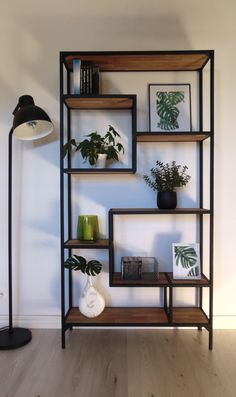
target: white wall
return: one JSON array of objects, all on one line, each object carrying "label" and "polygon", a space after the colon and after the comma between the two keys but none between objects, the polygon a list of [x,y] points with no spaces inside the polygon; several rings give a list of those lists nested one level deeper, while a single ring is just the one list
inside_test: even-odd
[{"label": "white wall", "polygon": [[[0,149],[0,189],[1,193],[0,212],[0,290],[5,294],[0,300],[0,312],[3,321],[7,312],[7,157],[8,134],[12,120],[12,112],[20,95],[31,94],[38,105],[42,107],[50,114],[55,126],[55,133],[45,140],[33,143],[14,142],[14,245],[13,249],[14,269],[14,312],[23,321],[32,326],[49,326],[57,322],[60,311],[59,191],[59,50],[139,50],[216,49],[216,108],[215,117],[216,131],[215,242],[215,300],[214,309],[216,326],[235,326],[236,311],[235,307],[236,255],[234,248],[236,219],[234,208],[234,198],[235,188],[233,171],[234,167],[235,125],[233,115],[236,101],[235,78],[236,55],[233,46],[236,36],[235,18],[236,6],[233,0],[216,3],[212,0],[190,1],[145,1],[135,0],[114,2],[103,0],[97,2],[77,1],[64,2],[56,0],[36,2],[24,0],[13,4],[5,2],[1,5],[0,26],[0,46],[1,50],[0,79],[1,88],[0,103],[1,142]],[[131,179],[136,193],[142,192],[141,201],[152,207],[155,202],[154,196],[137,176],[125,177],[125,186],[130,186]],[[108,289],[106,280],[102,277],[98,282],[108,301],[114,304],[119,294]],[[104,207],[119,206],[111,194],[101,205],[105,214]],[[129,298],[129,292],[121,289],[124,305]],[[191,187],[182,196],[183,200],[194,194]],[[145,300],[153,299],[152,291],[145,290]],[[83,178],[79,189],[85,189],[87,181]],[[100,181],[107,186],[109,177]],[[172,154],[179,160],[178,150]],[[129,206],[133,202],[129,196]],[[127,204],[122,200],[122,207]],[[104,263],[107,259],[104,252]]]}]

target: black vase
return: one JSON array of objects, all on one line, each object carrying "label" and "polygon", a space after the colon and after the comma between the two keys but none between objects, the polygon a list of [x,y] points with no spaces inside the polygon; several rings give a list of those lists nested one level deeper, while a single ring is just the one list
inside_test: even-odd
[{"label": "black vase", "polygon": [[157,205],[159,209],[175,209],[177,205],[177,196],[176,192],[158,192],[157,195]]}]

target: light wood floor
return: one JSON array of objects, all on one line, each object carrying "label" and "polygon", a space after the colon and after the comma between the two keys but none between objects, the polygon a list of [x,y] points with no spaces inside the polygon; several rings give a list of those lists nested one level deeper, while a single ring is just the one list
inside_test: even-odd
[{"label": "light wood floor", "polygon": [[208,331],[186,330],[103,330],[84,329],[67,332],[67,348],[63,351],[60,346],[60,330],[33,330],[33,340],[25,347],[12,351],[0,351],[0,397],[139,397],[236,397],[236,331],[214,331],[214,351],[208,351]]}]

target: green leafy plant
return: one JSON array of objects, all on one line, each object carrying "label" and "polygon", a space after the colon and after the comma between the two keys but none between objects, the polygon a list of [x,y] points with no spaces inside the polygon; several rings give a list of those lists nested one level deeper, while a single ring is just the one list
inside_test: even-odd
[{"label": "green leafy plant", "polygon": [[186,269],[190,268],[192,269],[188,272],[187,276],[199,276],[199,268],[196,264],[197,260],[197,254],[194,248],[187,246],[183,246],[179,247],[175,246],[174,251],[174,253],[176,261],[176,266],[180,266]]},{"label": "green leafy plant", "polygon": [[190,179],[190,175],[185,174],[188,168],[189,167],[185,166],[177,165],[175,160],[170,164],[168,163],[164,164],[163,162],[156,160],[156,167],[151,168],[150,173],[151,171],[151,177],[147,175],[144,175],[144,179],[147,184],[155,191],[164,192],[173,192],[176,188],[181,187],[186,185]]},{"label": "green leafy plant", "polygon": [[184,91],[172,91],[170,92],[157,92],[157,98],[156,105],[157,113],[160,118],[160,120],[157,125],[157,126],[163,130],[173,130],[179,128],[178,118],[179,114],[179,109],[175,106],[184,100]]},{"label": "green leafy plant", "polygon": [[92,165],[96,164],[99,154],[107,154],[107,160],[117,161],[119,160],[118,155],[120,152],[124,153],[124,148],[122,144],[116,139],[121,137],[118,133],[110,124],[108,130],[103,136],[97,132],[93,132],[85,136],[88,137],[79,143],[74,139],[69,140],[63,147],[64,151],[64,157],[73,150],[76,151],[80,151],[82,157]]},{"label": "green leafy plant", "polygon": [[79,270],[83,273],[89,275],[95,276],[99,274],[100,273],[102,269],[102,265],[99,261],[95,260],[91,260],[87,262],[87,261],[84,257],[76,255],[70,257],[64,262],[64,266],[68,269],[73,270]]}]

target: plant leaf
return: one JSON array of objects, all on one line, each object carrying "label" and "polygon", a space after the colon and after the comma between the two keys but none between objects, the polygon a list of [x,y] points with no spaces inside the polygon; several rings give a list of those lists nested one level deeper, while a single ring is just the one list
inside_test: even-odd
[{"label": "plant leaf", "polygon": [[64,157],[69,153],[72,151],[73,147],[74,146],[77,151],[77,147],[78,145],[75,140],[76,139],[72,139],[70,140],[65,144],[64,143],[63,150],[63,155]]},{"label": "plant leaf", "polygon": [[92,275],[93,276],[97,275],[101,272],[102,268],[102,264],[98,261],[96,260],[92,260],[88,262],[86,268],[86,272],[88,275]]},{"label": "plant leaf", "polygon": [[187,246],[183,246],[179,247],[175,246],[174,249],[174,253],[176,261],[176,265],[185,268],[189,268],[194,267],[197,261],[197,254],[194,248],[192,247]]},{"label": "plant leaf", "polygon": [[184,100],[184,92],[182,91],[178,91],[174,92],[157,92],[157,98],[156,105],[157,113],[160,118],[160,121],[159,121],[157,126],[162,129],[165,130],[171,130],[178,129],[179,125],[177,120],[179,115],[179,110],[176,106],[176,105]]},{"label": "plant leaf", "polygon": [[102,269],[102,265],[99,261],[95,260],[90,260],[92,261],[87,262],[85,258],[81,256],[75,255],[73,256],[68,258],[64,263],[65,268],[72,270],[79,270],[86,274],[94,276],[100,273]]}]

